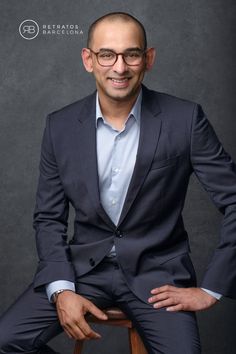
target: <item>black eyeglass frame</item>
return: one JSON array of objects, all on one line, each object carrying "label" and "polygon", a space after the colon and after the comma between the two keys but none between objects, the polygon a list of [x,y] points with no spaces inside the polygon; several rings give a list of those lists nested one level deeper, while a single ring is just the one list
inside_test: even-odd
[{"label": "black eyeglass frame", "polygon": [[[117,53],[111,50],[107,50],[110,52],[114,53],[116,56],[116,58],[113,64],[105,65],[104,65],[100,63],[98,58],[98,54],[102,52],[102,51],[95,52],[90,48],[86,48],[89,49],[96,57],[97,61],[100,66],[105,67],[112,67],[117,62],[119,54],[120,56],[121,54],[123,61],[124,61],[126,65],[131,66],[138,66],[142,63],[141,62],[138,64],[128,64],[126,61],[124,55],[125,57],[126,52]],[[143,56],[146,54],[147,50],[147,49],[142,50],[142,49],[137,50],[140,51],[142,55],[142,58],[143,60]]]}]

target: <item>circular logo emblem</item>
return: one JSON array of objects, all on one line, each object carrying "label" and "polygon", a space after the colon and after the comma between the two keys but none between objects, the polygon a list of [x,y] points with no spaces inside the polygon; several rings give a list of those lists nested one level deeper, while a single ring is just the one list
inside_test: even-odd
[{"label": "circular logo emblem", "polygon": [[34,20],[28,19],[22,22],[19,27],[19,32],[22,37],[27,40],[31,40],[35,38],[36,38],[39,33],[39,26]]}]

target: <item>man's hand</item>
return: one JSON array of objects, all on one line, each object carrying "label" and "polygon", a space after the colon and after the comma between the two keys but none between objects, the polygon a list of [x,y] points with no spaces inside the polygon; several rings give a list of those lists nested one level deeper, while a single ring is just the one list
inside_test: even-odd
[{"label": "man's hand", "polygon": [[61,325],[69,337],[79,340],[92,339],[97,339],[101,337],[100,335],[91,329],[84,317],[87,312],[91,313],[96,317],[102,320],[106,320],[107,316],[90,301],[79,295],[71,291],[64,291],[59,294],[56,302],[56,306],[59,319]]},{"label": "man's hand", "polygon": [[153,289],[151,291],[152,296],[148,299],[149,303],[153,304],[154,308],[159,308],[166,307],[166,311],[198,311],[206,309],[214,305],[218,300],[200,288],[180,288],[168,285],[166,285],[161,287]]}]

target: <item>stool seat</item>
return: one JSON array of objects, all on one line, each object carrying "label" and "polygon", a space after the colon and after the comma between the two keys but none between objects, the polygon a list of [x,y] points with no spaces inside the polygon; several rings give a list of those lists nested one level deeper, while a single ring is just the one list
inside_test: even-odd
[{"label": "stool seat", "polygon": [[108,308],[110,309],[105,309],[104,311],[108,317],[108,319],[121,320],[127,320],[127,318],[125,314],[118,308]]},{"label": "stool seat", "polygon": [[[132,323],[127,317],[120,309],[116,307],[111,307],[113,308],[108,308],[102,311],[107,314],[108,319],[104,321],[97,318],[91,314],[86,315],[86,320],[91,323],[95,323],[97,324],[124,327],[128,328],[129,337],[130,353],[133,354],[147,354],[147,352],[144,346],[142,341]],[[74,350],[74,354],[81,354],[84,341],[76,341]]]}]

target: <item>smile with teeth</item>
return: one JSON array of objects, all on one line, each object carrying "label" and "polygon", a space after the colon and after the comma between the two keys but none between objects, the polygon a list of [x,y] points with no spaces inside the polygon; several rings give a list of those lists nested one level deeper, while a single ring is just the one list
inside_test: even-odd
[{"label": "smile with teeth", "polygon": [[121,79],[117,79],[111,78],[112,81],[116,83],[123,83],[128,81],[128,78]]}]

